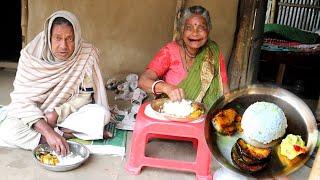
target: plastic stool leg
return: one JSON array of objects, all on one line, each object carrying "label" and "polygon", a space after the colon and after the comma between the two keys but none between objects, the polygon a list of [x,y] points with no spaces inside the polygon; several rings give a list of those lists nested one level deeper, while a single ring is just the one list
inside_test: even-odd
[{"label": "plastic stool leg", "polygon": [[198,141],[199,140],[195,139],[190,140],[192,141],[192,146],[194,150],[197,150],[198,146]]},{"label": "plastic stool leg", "polygon": [[196,179],[199,180],[212,180],[212,174],[210,169],[211,161],[211,154],[207,146],[204,141],[206,141],[203,139],[199,139],[198,144],[197,152],[196,163],[198,164],[196,174]]},{"label": "plastic stool leg", "polygon": [[141,172],[142,167],[133,167],[128,164],[126,164],[125,168],[128,173],[134,175],[139,175]]},{"label": "plastic stool leg", "polygon": [[132,137],[131,148],[128,160],[126,165],[125,168],[130,174],[136,175],[140,174],[141,170],[143,166],[143,160],[145,156],[145,149],[147,138],[147,134],[138,132],[134,132],[133,136]]},{"label": "plastic stool leg", "polygon": [[205,176],[200,175],[196,175],[196,180],[212,180],[213,178],[212,174],[210,173],[209,175]]}]

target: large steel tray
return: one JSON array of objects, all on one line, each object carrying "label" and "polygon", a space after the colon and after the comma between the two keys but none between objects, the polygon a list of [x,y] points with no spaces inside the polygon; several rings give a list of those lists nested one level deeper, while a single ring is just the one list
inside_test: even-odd
[{"label": "large steel tray", "polygon": [[[262,178],[268,178],[280,175],[287,175],[300,168],[307,161],[314,150],[317,142],[318,133],[315,118],[308,106],[299,98],[287,90],[274,86],[252,85],[237,91],[234,91],[220,98],[210,109],[206,118],[205,131],[206,140],[212,154],[222,166],[232,171],[249,177]],[[216,113],[220,110],[230,107],[234,108],[242,115],[248,106],[257,101],[263,101],[275,103],[284,111],[288,121],[288,127],[286,130],[286,134],[292,133],[290,134],[300,135],[305,142],[308,149],[308,153],[300,156],[294,163],[287,165],[281,162],[276,152],[279,145],[274,146],[271,159],[266,168],[259,172],[251,174],[241,170],[231,162],[231,148],[238,138],[242,136],[242,135],[238,133],[232,136],[225,136],[216,132],[211,122],[211,120]]]}]

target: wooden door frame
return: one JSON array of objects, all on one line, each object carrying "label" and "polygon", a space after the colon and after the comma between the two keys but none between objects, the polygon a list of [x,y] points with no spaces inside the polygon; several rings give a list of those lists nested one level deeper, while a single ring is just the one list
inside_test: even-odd
[{"label": "wooden door frame", "polygon": [[258,69],[257,61],[260,55],[260,49],[262,42],[262,36],[264,25],[266,8],[267,6],[267,0],[245,0],[239,1],[238,8],[236,33],[235,37],[232,52],[229,60],[228,67],[228,75],[230,83],[230,89],[233,90],[239,89],[256,82]]}]

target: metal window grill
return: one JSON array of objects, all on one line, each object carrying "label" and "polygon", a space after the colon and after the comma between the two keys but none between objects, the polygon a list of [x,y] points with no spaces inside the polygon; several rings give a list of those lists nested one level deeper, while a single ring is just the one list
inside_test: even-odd
[{"label": "metal window grill", "polygon": [[279,0],[277,4],[277,10],[278,8],[276,22],[278,24],[286,25],[304,30],[311,31],[313,31],[320,30],[320,11],[319,13],[320,7],[320,1],[318,0]]}]

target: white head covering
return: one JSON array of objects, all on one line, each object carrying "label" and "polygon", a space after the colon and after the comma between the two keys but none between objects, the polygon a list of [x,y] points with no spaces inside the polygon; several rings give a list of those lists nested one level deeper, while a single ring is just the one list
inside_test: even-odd
[{"label": "white head covering", "polygon": [[75,16],[75,15],[67,11],[61,10],[63,11],[58,11],[54,13],[49,17],[47,19],[44,25],[45,41],[44,48],[42,54],[42,55],[45,60],[52,61],[56,60],[57,58],[53,55],[51,47],[51,32],[52,24],[55,19],[59,17],[65,18],[67,20],[72,24],[74,32],[75,40],[75,48],[73,54],[67,59],[69,60],[74,58],[74,57],[78,52],[82,41],[81,36],[81,29],[80,24],[78,20]]}]

